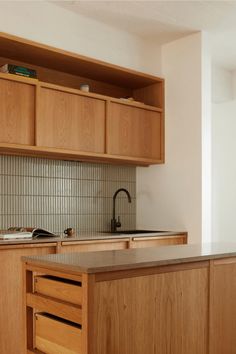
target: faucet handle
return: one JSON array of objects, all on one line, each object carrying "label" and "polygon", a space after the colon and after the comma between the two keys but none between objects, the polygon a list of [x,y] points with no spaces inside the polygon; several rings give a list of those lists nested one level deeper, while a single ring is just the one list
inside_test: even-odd
[{"label": "faucet handle", "polygon": [[120,217],[119,215],[116,223],[116,227],[121,227]]}]

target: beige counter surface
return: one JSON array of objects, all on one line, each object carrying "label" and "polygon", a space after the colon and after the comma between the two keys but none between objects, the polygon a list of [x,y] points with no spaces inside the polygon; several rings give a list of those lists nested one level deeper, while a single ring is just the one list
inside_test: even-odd
[{"label": "beige counter surface", "polygon": [[32,239],[12,239],[0,240],[0,247],[4,245],[26,244],[43,243],[43,242],[47,243],[54,242],[52,243],[59,242],[85,241],[99,240],[132,238],[141,237],[163,237],[175,235],[186,234],[186,231],[169,231],[157,232],[153,231],[153,233],[143,234],[114,234],[107,232],[94,232],[83,233],[76,235],[72,237],[67,237],[64,235],[58,235],[58,237],[40,237]]},{"label": "beige counter surface", "polygon": [[213,243],[209,244],[205,244],[168,246],[164,246],[156,248],[130,249],[125,250],[107,251],[92,253],[88,252],[80,253],[58,254],[52,254],[44,256],[24,257],[23,260],[30,264],[74,273],[94,273],[116,271],[130,269],[134,269],[185,263],[205,261],[205,260],[235,257],[236,255],[236,243]]}]

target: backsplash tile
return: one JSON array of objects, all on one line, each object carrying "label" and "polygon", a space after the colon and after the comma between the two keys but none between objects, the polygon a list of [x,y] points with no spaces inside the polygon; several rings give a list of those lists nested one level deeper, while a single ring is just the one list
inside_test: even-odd
[{"label": "backsplash tile", "polygon": [[112,216],[112,197],[117,188],[125,188],[131,193],[132,203],[128,203],[126,195],[122,192],[117,199],[117,215],[121,215],[122,229],[130,229],[135,228],[136,222],[136,168],[127,166],[117,166],[101,164],[80,163],[80,162],[9,156],[0,156],[0,230],[13,226],[23,226],[42,227],[61,234],[66,227],[74,227],[77,232],[106,231],[110,230],[110,220]]}]

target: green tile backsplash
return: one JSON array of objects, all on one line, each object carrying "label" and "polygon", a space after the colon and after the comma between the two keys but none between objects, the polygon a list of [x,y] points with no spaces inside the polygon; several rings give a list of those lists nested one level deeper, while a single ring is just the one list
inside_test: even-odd
[{"label": "green tile backsplash", "polygon": [[56,233],[62,233],[65,228],[72,227],[78,232],[109,230],[112,211],[112,196],[117,189],[122,187],[127,189],[130,193],[132,198],[132,204],[128,203],[125,193],[120,193],[117,199],[117,212],[121,217],[122,229],[130,229],[135,228],[136,222],[136,168],[127,166],[117,166],[101,164],[93,164],[68,161],[51,160],[34,158],[9,156],[0,156],[0,230],[13,226],[34,226],[46,228]]}]

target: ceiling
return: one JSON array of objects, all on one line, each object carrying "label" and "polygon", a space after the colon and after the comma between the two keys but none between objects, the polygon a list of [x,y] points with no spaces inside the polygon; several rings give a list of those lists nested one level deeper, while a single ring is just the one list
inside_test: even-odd
[{"label": "ceiling", "polygon": [[236,1],[170,1],[165,1],[52,1],[56,4],[74,12],[94,19],[134,34],[145,39],[152,40],[159,45],[201,30],[209,32],[211,41],[213,60],[226,68],[232,70],[236,69]]}]

